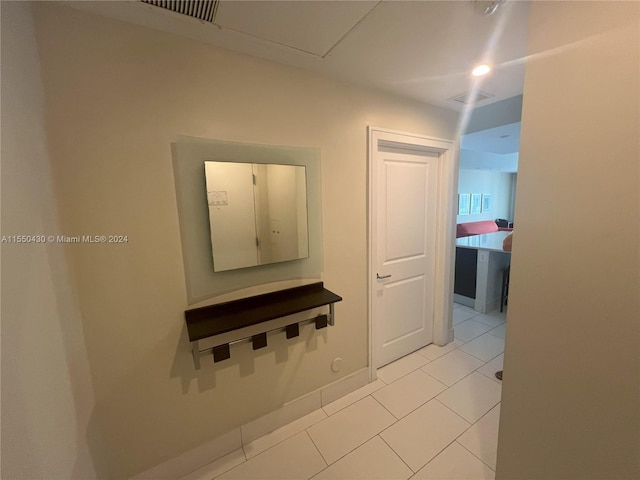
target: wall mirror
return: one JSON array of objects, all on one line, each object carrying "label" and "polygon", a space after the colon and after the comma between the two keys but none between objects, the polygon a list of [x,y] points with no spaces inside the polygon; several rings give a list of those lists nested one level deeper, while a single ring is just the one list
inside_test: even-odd
[{"label": "wall mirror", "polygon": [[243,163],[212,161],[204,161],[214,272],[220,272],[305,258],[309,257],[309,244],[307,210],[306,170],[304,166],[257,163]]}]

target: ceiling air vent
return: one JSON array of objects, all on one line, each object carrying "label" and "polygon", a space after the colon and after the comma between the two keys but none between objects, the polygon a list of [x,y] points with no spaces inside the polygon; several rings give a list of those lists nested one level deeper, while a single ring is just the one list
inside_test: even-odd
[{"label": "ceiling air vent", "polygon": [[477,91],[475,97],[470,95],[469,93],[464,93],[456,96],[449,99],[451,101],[457,102],[466,105],[472,103],[478,103],[493,97],[495,96],[491,94],[483,91]]},{"label": "ceiling air vent", "polygon": [[162,8],[203,21],[213,23],[219,0],[139,0],[143,3]]}]

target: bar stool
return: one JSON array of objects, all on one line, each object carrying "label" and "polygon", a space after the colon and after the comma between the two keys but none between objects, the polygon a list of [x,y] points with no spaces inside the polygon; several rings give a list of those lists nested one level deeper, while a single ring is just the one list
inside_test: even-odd
[{"label": "bar stool", "polygon": [[503,270],[502,284],[501,297],[500,308],[500,312],[503,312],[503,308],[507,305],[508,299],[509,282],[510,272],[510,264]]}]

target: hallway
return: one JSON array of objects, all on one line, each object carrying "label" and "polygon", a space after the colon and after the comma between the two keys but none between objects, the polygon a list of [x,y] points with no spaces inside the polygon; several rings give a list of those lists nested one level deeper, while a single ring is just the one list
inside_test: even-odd
[{"label": "hallway", "polygon": [[445,347],[430,345],[378,370],[377,380],[314,412],[289,424],[186,476],[182,480],[253,479],[369,479],[493,479],[495,475],[501,384],[493,374],[502,369],[506,313],[479,314],[466,306],[454,304],[453,320],[456,340]]}]

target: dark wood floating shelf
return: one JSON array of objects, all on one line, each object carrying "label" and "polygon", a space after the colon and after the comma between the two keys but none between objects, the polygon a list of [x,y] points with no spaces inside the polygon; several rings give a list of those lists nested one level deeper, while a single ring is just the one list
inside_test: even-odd
[{"label": "dark wood floating shelf", "polygon": [[184,311],[189,338],[192,342],[282,317],[341,301],[343,298],[324,288],[323,282],[315,283],[217,304]]}]

